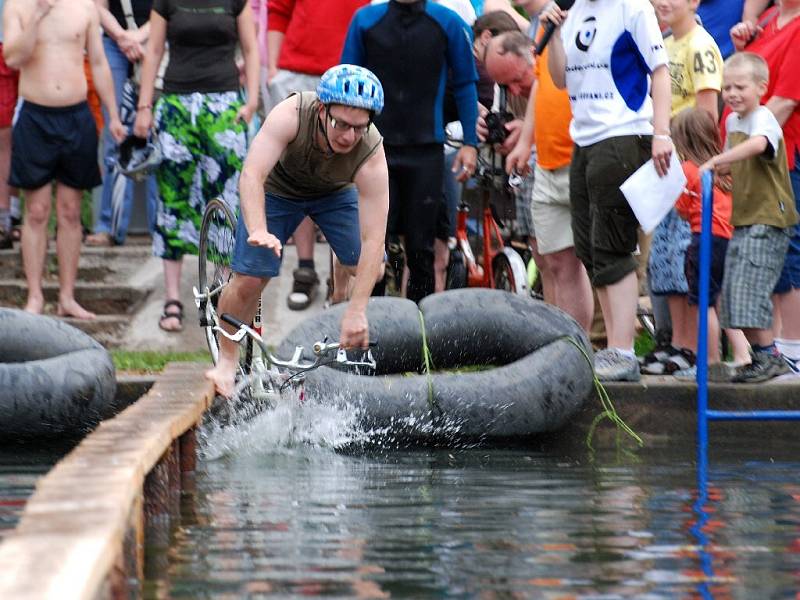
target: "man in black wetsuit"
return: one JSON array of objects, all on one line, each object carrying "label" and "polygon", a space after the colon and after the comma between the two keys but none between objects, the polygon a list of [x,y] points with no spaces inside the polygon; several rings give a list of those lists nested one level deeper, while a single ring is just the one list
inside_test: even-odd
[{"label": "man in black wetsuit", "polygon": [[433,249],[439,206],[443,201],[442,193],[444,125],[443,112],[445,86],[449,72],[464,133],[464,145],[455,158],[453,169],[461,182],[473,174],[476,163],[478,142],[475,127],[477,116],[476,72],[472,53],[470,29],[455,12],[426,0],[392,0],[388,3],[368,6],[357,11],[350,26],[342,56],[342,63],[358,64],[372,70],[382,82],[385,94],[385,109],[374,121],[384,138],[390,184],[390,210],[387,234],[402,236],[410,275],[406,297],[417,302],[434,291]]}]

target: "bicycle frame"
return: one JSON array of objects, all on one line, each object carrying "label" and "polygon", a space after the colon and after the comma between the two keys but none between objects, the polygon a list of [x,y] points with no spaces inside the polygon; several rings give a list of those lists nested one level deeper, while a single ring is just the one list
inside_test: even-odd
[{"label": "bicycle frame", "polygon": [[498,288],[495,270],[500,255],[504,255],[505,268],[509,269],[514,273],[510,278],[513,292],[524,294],[529,292],[527,282],[527,268],[516,250],[507,246],[492,206],[492,190],[502,189],[496,179],[496,169],[494,165],[494,153],[489,161],[482,160],[477,176],[479,182],[481,210],[479,222],[479,233],[481,237],[481,263],[476,257],[469,240],[467,224],[470,209],[466,202],[462,202],[457,209],[456,230],[456,245],[464,256],[467,273],[467,287]]}]

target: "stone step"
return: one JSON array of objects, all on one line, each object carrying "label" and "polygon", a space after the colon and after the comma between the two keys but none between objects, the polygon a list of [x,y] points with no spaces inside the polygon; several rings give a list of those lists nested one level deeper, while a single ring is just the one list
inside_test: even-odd
[{"label": "stone step", "polygon": [[[79,264],[77,280],[81,282],[93,282],[104,283],[125,280],[134,273],[147,261],[151,254],[150,246],[134,245],[128,246],[102,248],[86,247],[82,248]],[[18,246],[11,250],[0,250],[0,280],[24,279],[24,273],[21,253]],[[45,280],[57,281],[58,273],[57,255],[55,246],[52,242],[49,246],[44,276]]]},{"label": "stone step", "polygon": [[119,346],[132,320],[132,316],[111,314],[113,315],[98,315],[96,319],[89,321],[77,319],[69,317],[65,318],[58,318],[89,335],[107,348],[113,348]]},{"label": "stone step", "polygon": [[[149,294],[151,290],[124,285],[99,283],[85,283],[80,281],[76,284],[75,293],[76,300],[85,308],[100,315],[131,315],[139,308]],[[0,306],[7,306],[20,308],[24,306],[27,296],[27,286],[24,280],[12,279],[0,280]],[[43,285],[46,305],[45,310],[46,314],[54,314],[58,297],[58,283],[46,280]]]}]

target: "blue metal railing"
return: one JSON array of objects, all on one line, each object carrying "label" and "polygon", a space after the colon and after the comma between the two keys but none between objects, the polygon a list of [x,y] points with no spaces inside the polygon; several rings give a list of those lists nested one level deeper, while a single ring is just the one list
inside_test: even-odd
[{"label": "blue metal railing", "polygon": [[[700,240],[699,309],[697,363],[697,375],[696,379],[698,387],[697,403],[698,417],[698,440],[699,462],[705,468],[708,440],[708,420],[742,421],[747,420],[759,421],[772,420],[800,420],[800,411],[763,410],[759,411],[726,411],[712,410],[708,408],[708,387],[707,370],[708,342],[708,308],[710,275],[711,249],[711,230],[713,199],[713,173],[705,172],[702,176],[702,220]],[[711,343],[717,343],[715,339]]]},{"label": "blue metal railing", "polygon": [[697,369],[698,455],[697,473],[698,497],[693,507],[697,520],[691,531],[698,543],[698,551],[701,569],[706,579],[698,583],[698,593],[703,598],[714,598],[710,587],[714,577],[713,562],[708,550],[709,539],[704,530],[708,517],[706,506],[708,499],[707,489],[708,483],[708,420],[727,421],[761,421],[772,420],[779,421],[800,420],[800,411],[763,410],[731,411],[709,410],[708,405],[708,381],[707,377],[708,337],[708,311],[711,253],[711,230],[713,199],[713,173],[705,172],[702,176],[702,221],[700,241],[699,282],[699,313],[697,357],[696,361]]}]

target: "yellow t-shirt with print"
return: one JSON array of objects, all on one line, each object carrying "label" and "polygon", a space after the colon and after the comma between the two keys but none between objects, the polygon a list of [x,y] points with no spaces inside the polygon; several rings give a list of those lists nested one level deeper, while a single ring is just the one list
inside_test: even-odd
[{"label": "yellow t-shirt with print", "polygon": [[720,92],[722,83],[723,61],[718,46],[710,34],[698,24],[690,32],[679,39],[669,36],[665,39],[664,44],[669,57],[670,65],[672,102],[671,109],[672,117],[685,108],[696,106],[696,93],[707,88]]}]

